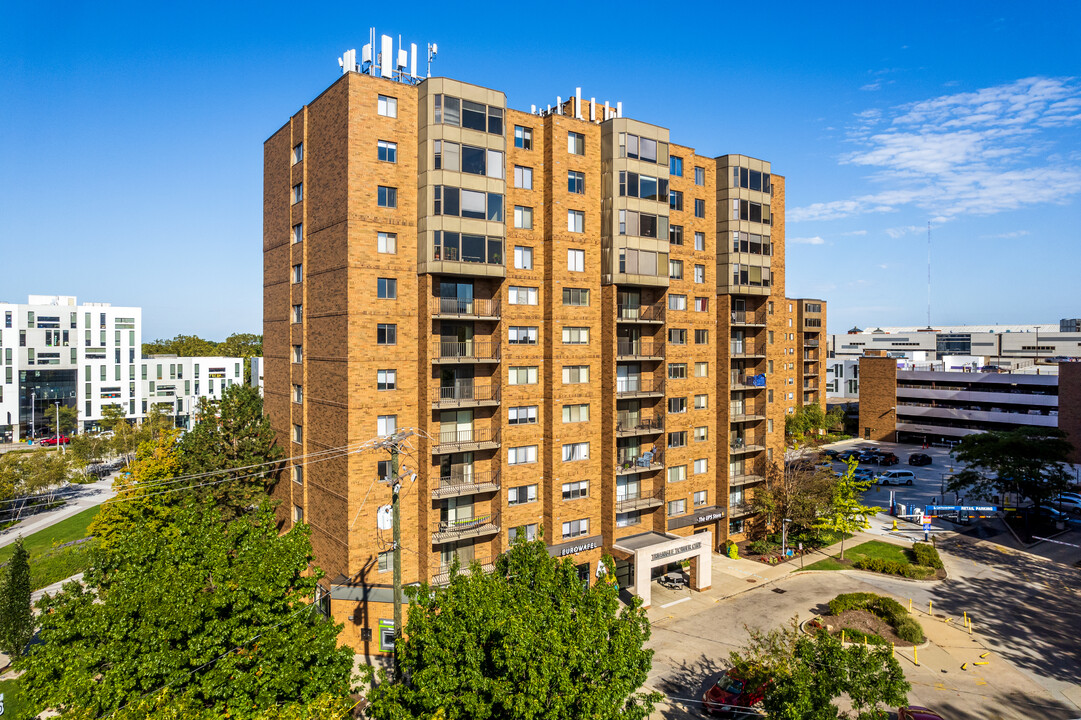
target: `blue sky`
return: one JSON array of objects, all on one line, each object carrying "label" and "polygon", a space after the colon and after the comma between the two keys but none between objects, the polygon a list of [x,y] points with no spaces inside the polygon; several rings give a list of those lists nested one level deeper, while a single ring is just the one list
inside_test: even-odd
[{"label": "blue sky", "polygon": [[0,11],[0,136],[6,140],[0,171],[0,299],[22,302],[28,293],[64,294],[143,307],[146,338],[191,333],[218,339],[234,331],[261,332],[262,142],[337,77],[340,52],[364,45],[370,26],[408,42],[440,44],[433,73],[504,90],[512,108],[546,105],[582,86],[584,97],[623,102],[626,115],[671,128],[673,140],[707,155],[740,153],[768,159],[788,180],[788,294],[827,299],[830,330],[926,322],[927,222],[933,222],[933,324],[1052,322],[1081,314],[1078,268],[1081,255],[1081,78],[1081,2],[1048,2],[1037,7],[1004,2],[603,4],[390,4],[332,3],[70,3],[4,3]]}]

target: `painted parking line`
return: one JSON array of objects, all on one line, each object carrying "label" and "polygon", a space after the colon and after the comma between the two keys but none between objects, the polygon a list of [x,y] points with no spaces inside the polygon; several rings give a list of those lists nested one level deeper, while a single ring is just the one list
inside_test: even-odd
[{"label": "painted parking line", "polygon": [[683,597],[685,598],[678,599],[674,601],[661,605],[660,608],[664,609],[690,600],[690,597]]}]

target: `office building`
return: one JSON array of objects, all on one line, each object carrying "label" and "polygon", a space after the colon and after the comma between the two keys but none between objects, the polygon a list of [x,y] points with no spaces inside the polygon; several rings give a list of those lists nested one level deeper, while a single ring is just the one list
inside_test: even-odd
[{"label": "office building", "polygon": [[[518,537],[543,538],[553,556],[573,558],[585,582],[597,578],[602,553],[614,556],[619,584],[648,600],[650,577],[670,561],[691,560],[693,586],[708,584],[711,551],[743,536],[752,520],[748,503],[769,462],[783,458],[784,417],[806,400],[825,403],[815,384],[822,360],[811,351],[825,323],[825,303],[785,299],[784,182],[765,161],[741,155],[705,156],[671,138],[668,129],[623,116],[621,109],[576,95],[547,110],[527,112],[509,108],[503,92],[445,78],[400,82],[358,71],[347,56],[343,76],[295,114],[264,145],[264,394],[273,426],[293,457],[356,445],[409,427],[417,430],[401,463],[404,582],[445,582],[454,561],[488,566]],[[342,640],[371,654],[386,651],[392,637],[390,533],[380,515],[390,504],[389,455],[377,449],[314,462],[295,461],[277,490],[285,521],[310,523],[316,563],[327,572],[332,614],[346,625]]]}]

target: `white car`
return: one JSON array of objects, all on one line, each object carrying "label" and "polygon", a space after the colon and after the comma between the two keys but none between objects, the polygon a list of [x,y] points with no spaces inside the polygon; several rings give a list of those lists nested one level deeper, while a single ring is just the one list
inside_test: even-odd
[{"label": "white car", "polygon": [[1049,504],[1055,508],[1063,511],[1077,514],[1081,512],[1081,497],[1072,493],[1066,493],[1053,500]]},{"label": "white car", "polygon": [[893,485],[907,485],[911,486],[915,477],[913,471],[903,470],[892,470],[877,476],[877,480],[879,484],[884,486]]}]

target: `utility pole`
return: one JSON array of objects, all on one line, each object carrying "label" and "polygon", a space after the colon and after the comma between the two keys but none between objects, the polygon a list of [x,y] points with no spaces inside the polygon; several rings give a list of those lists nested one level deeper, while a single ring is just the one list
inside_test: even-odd
[{"label": "utility pole", "polygon": [[399,642],[402,636],[402,607],[401,538],[400,505],[399,498],[401,485],[399,476],[399,439],[395,436],[391,441],[390,449],[391,453],[392,512],[393,544],[393,589],[394,635],[395,639],[394,650],[394,672],[396,678],[400,678],[399,647]]},{"label": "utility pole", "polygon": [[56,437],[57,453],[59,456],[61,447],[60,434],[60,401],[56,399],[55,403],[56,413]]}]

